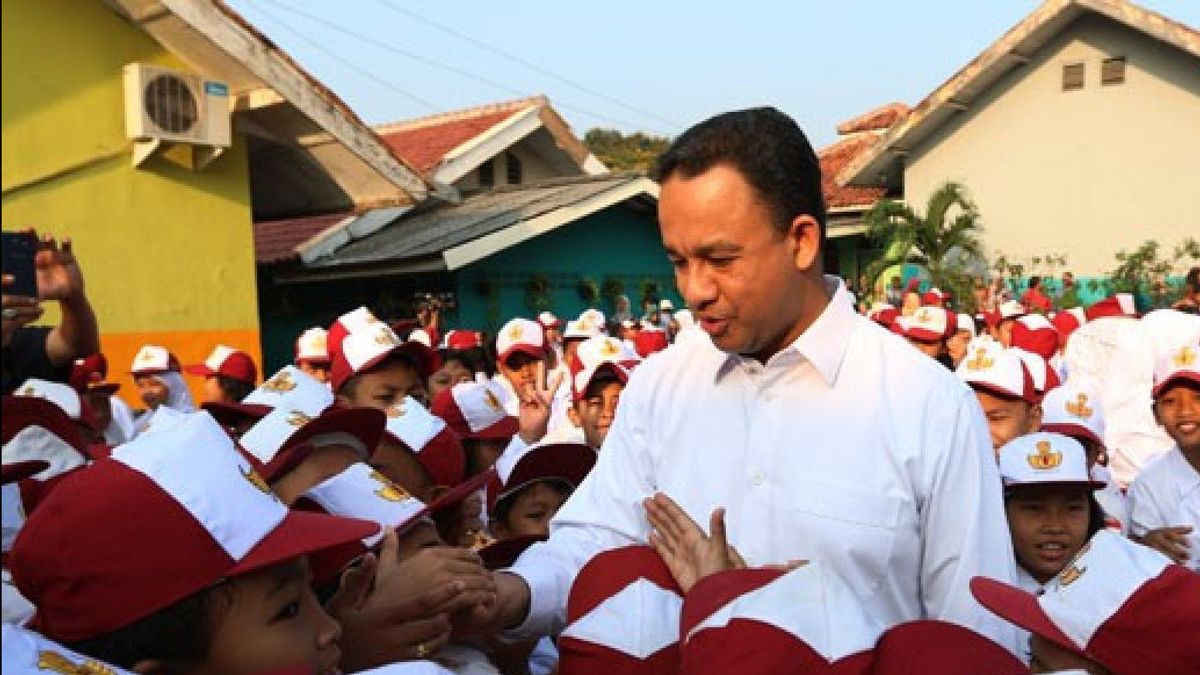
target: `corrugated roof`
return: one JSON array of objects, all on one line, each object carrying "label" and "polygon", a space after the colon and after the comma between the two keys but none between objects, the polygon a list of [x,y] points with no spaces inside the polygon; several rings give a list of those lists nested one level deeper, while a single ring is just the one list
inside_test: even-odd
[{"label": "corrugated roof", "polygon": [[458,205],[441,204],[425,209],[412,211],[371,235],[353,242],[334,253],[308,263],[308,268],[323,268],[413,259],[439,255],[446,250],[519,223],[577,203],[643,178],[638,175],[625,174],[563,179],[503,188],[468,196]]}]

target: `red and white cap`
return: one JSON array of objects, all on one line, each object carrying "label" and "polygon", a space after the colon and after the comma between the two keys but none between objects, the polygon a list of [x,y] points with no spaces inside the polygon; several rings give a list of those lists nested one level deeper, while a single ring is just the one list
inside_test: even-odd
[{"label": "red and white cap", "polygon": [[442,418],[433,414],[419,402],[411,397],[407,398],[385,411],[387,421],[385,431],[415,454],[419,462],[435,485],[451,487],[457,485],[463,480],[466,468],[465,453],[457,437]]},{"label": "red and white cap", "polygon": [[661,328],[655,327],[644,327],[633,337],[633,343],[639,357],[646,358],[654,354],[665,350],[670,346],[668,336]]},{"label": "red and white cap", "polygon": [[541,325],[536,322],[521,318],[514,318],[505,324],[497,335],[496,346],[498,362],[504,363],[511,355],[518,352],[523,353],[538,359],[544,358],[546,354],[546,345],[544,332]]},{"label": "red and white cap", "polygon": [[1069,381],[1049,391],[1042,401],[1043,415],[1041,429],[1091,441],[1104,447],[1105,425],[1100,397],[1091,390]]},{"label": "red and white cap", "polygon": [[601,333],[606,332],[605,328],[606,324],[606,315],[601,311],[594,308],[590,308],[582,311],[577,320],[580,323],[584,326]]},{"label": "red and white cap", "polygon": [[598,675],[616,673],[647,675],[678,672],[679,659],[680,614],[683,603],[680,589],[658,554],[649,546],[631,546],[606,551],[595,556],[580,570],[571,588],[567,603],[567,625],[558,640],[560,672],[581,675]]},{"label": "red and white cap", "polygon": [[693,675],[740,672],[749,674],[786,672],[860,674],[870,674],[874,647],[885,627],[863,610],[861,598],[838,576],[818,562],[811,562],[789,572],[765,569],[733,570],[706,576],[687,593],[682,612],[682,674]]},{"label": "red and white cap", "polygon": [[967,331],[974,338],[977,334],[977,327],[974,319],[970,314],[962,313],[958,313],[955,320],[956,322],[955,331]]},{"label": "red and white cap", "polygon": [[[374,523],[289,511],[236,449],[228,436],[210,416],[202,412],[189,415],[170,431],[137,438],[115,449],[113,454],[63,482],[30,517],[15,544],[9,560],[12,577],[19,590],[39,609],[30,626],[52,639],[66,641],[85,640],[122,628],[217,582],[365,536],[379,528]],[[85,550],[89,555],[64,557],[66,550]]]},{"label": "red and white cap", "polygon": [[1052,325],[1055,327],[1058,333],[1058,343],[1060,348],[1064,345],[1071,334],[1081,326],[1087,322],[1086,314],[1084,309],[1079,307],[1058,311],[1051,320]]},{"label": "red and white cap", "polygon": [[580,320],[568,322],[563,335],[564,341],[569,340],[584,340],[599,336],[604,334],[602,327],[598,325]]},{"label": "red and white cap", "polygon": [[1047,390],[1056,387],[1060,384],[1056,371],[1050,366],[1047,360],[1037,354],[1014,345],[1008,350],[1019,357],[1029,373],[1039,402]]},{"label": "red and white cap", "polygon": [[324,384],[295,366],[289,365],[284,367],[263,382],[253,391],[243,399],[242,403],[265,406],[273,409],[284,405],[293,398],[304,400],[324,399],[332,402],[332,395]]},{"label": "red and white cap", "polygon": [[570,364],[572,372],[572,392],[575,399],[580,400],[585,394],[592,381],[598,373],[609,372],[623,383],[627,382],[630,374],[630,365],[642,360],[638,354],[629,350],[622,341],[605,335],[588,339],[580,343],[575,354],[575,363]]},{"label": "red and white cap", "polygon": [[479,348],[483,347],[484,343],[482,334],[477,331],[467,330],[451,330],[445,334],[440,348],[450,350],[465,350]]},{"label": "red and white cap", "polygon": [[368,332],[380,324],[387,326],[365,306],[361,306],[340,316],[330,326],[326,335],[326,343],[328,356],[331,361],[341,349],[342,341],[352,332]]},{"label": "red and white cap", "polygon": [[431,407],[432,413],[443,419],[452,430],[464,439],[504,439],[516,435],[519,430],[519,419],[506,413],[505,400],[508,395],[495,381],[460,383],[439,393],[435,398]]},{"label": "red and white cap", "polygon": [[1163,554],[1104,529],[1096,533],[1074,560],[1047,584],[1039,597],[1002,582],[976,576],[969,585],[975,598],[993,613],[1025,629],[1122,675],[1148,675],[1195,672],[1200,660],[1200,639],[1196,638],[1200,620],[1200,575],[1173,563]]},{"label": "red and white cap", "polygon": [[[875,646],[872,675],[962,675],[968,673],[979,675],[1028,675],[1029,668],[1004,647],[972,630],[960,625],[938,620],[917,620],[896,625],[884,632]],[[1070,675],[1064,671],[1059,675]]]},{"label": "red and white cap", "polygon": [[1017,318],[1028,313],[1026,309],[1018,300],[1011,299],[1003,302],[999,307],[998,312],[1000,321]]},{"label": "red and white cap", "polygon": [[94,413],[90,407],[77,390],[67,384],[34,378],[30,378],[23,383],[13,392],[14,396],[39,398],[51,402],[65,413],[72,421],[84,424],[90,427],[95,428]]},{"label": "red and white cap", "polygon": [[101,353],[96,353],[84,358],[75,360],[71,374],[68,379],[68,383],[81,394],[92,393],[114,393],[120,388],[120,384],[106,381],[108,369],[107,358]]},{"label": "red and white cap", "polygon": [[564,322],[549,311],[543,311],[538,316],[537,321],[544,329],[561,328]]},{"label": "red and white cap", "polygon": [[134,357],[131,367],[131,374],[135,376],[154,375],[172,371],[177,372],[181,369],[177,358],[164,347],[156,345],[143,345]]},{"label": "red and white cap", "polygon": [[972,344],[956,371],[960,378],[973,388],[1005,397],[1022,399],[1036,405],[1039,400],[1030,372],[1016,353],[991,340],[975,340]]},{"label": "red and white cap", "polygon": [[385,424],[385,414],[381,411],[369,408],[347,408],[334,405],[333,394],[321,387],[316,390],[296,390],[283,402],[243,434],[239,441],[242,448],[261,465],[260,470],[268,480],[274,480],[294,467],[314,449],[331,444],[345,445],[357,449],[363,461],[370,457],[380,440]]},{"label": "red and white cap", "polygon": [[43,460],[26,460],[10,463],[4,463],[2,469],[2,497],[0,497],[0,513],[2,520],[2,550],[6,553],[11,550],[13,542],[26,520],[27,506],[19,482],[49,468],[49,463]]},{"label": "red and white cap", "polygon": [[232,378],[253,385],[257,382],[258,374],[257,368],[252,358],[246,352],[224,345],[217,345],[203,364],[185,366],[184,371],[188,374],[207,377],[219,375]]},{"label": "red and white cap", "polygon": [[1026,350],[1036,354],[1047,360],[1053,357],[1058,347],[1058,333],[1051,321],[1041,314],[1027,314],[1017,319],[1012,328],[1012,345]]},{"label": "red and white cap", "polygon": [[885,302],[875,302],[867,313],[868,318],[885,327],[890,329],[896,321],[900,314],[896,308],[890,304]]},{"label": "red and white cap", "polygon": [[1154,384],[1152,392],[1153,398],[1157,399],[1170,384],[1181,382],[1190,382],[1194,384],[1200,384],[1200,344],[1185,344],[1171,350],[1159,358],[1156,363],[1154,373]]},{"label": "red and white cap", "polygon": [[945,339],[954,333],[957,329],[957,318],[951,313],[941,307],[933,306],[923,306],[907,317],[900,317],[897,321],[901,335],[907,338],[922,342],[937,342]]},{"label": "red and white cap", "polygon": [[[339,350],[335,352],[331,351],[332,359],[330,374],[331,389],[336,393],[351,377],[368,371],[398,351],[403,343],[391,328],[381,322],[376,322],[367,328],[349,333],[341,340]],[[424,370],[417,363],[419,370]]]},{"label": "red and white cap", "polygon": [[326,364],[331,361],[328,346],[328,331],[320,327],[312,327],[300,334],[295,343],[295,363],[307,363]]},{"label": "red and white cap", "polygon": [[1137,317],[1136,303],[1133,295],[1129,293],[1117,293],[1092,305],[1085,310],[1085,316],[1088,321],[1093,321],[1100,318],[1111,317]]},{"label": "red and white cap", "polygon": [[998,452],[999,471],[1005,487],[1053,484],[1079,484],[1098,489],[1103,487],[1105,483],[1094,481],[1088,470],[1086,452],[1078,441],[1066,435],[1050,432],[1036,432],[1015,438],[1001,447]]},{"label": "red and white cap", "polygon": [[[45,461],[49,466],[37,473],[35,478],[44,481],[85,465],[89,458],[86,441],[77,425],[61,407],[47,398],[28,395],[4,396],[0,409],[0,439],[3,443],[2,460],[5,465],[28,461]],[[78,394],[64,385],[57,385],[65,388],[78,398]]]},{"label": "red and white cap", "polygon": [[7,675],[45,675],[49,673],[62,673],[92,675],[134,675],[131,672],[77,653],[33,631],[5,621],[0,627],[0,644],[3,672]]},{"label": "red and white cap", "polygon": [[938,307],[943,307],[945,302],[950,296],[936,287],[931,287],[929,290],[922,294],[921,299],[923,305]]},{"label": "red and white cap", "polygon": [[432,339],[428,331],[423,328],[417,328],[408,333],[406,340],[408,342],[415,342],[422,345],[427,348],[432,348]]},{"label": "red and white cap", "polygon": [[597,453],[587,445],[575,443],[547,443],[508,449],[497,459],[494,477],[487,487],[486,498],[487,513],[494,513],[496,504],[515,494],[523,488],[536,482],[553,480],[567,484],[573,491],[591,471],[597,459]]}]

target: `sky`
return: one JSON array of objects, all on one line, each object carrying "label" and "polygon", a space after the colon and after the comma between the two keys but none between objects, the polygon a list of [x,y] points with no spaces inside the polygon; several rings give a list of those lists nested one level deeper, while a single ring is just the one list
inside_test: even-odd
[{"label": "sky", "polygon": [[[885,103],[899,100],[913,106],[1040,4],[1032,0],[639,0],[510,0],[506,2],[420,0],[226,0],[232,6],[342,98],[371,125],[544,93],[579,136],[594,126],[672,136],[714,113],[769,104],[795,117],[818,148],[836,140],[836,124]],[[1139,4],[1194,27],[1200,26],[1200,0],[1144,0]]]}]

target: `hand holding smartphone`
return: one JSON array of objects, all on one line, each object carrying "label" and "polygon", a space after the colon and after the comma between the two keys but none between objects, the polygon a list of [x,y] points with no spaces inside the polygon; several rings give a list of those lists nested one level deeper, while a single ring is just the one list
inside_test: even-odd
[{"label": "hand holding smartphone", "polygon": [[2,246],[0,252],[2,259],[0,266],[4,275],[11,278],[11,283],[4,284],[3,294],[37,299],[38,295],[35,260],[39,245],[37,235],[32,232],[3,232]]}]

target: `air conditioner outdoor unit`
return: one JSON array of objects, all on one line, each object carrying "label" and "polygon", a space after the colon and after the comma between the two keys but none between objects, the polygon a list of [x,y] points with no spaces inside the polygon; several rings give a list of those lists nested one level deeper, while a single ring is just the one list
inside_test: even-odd
[{"label": "air conditioner outdoor unit", "polygon": [[133,163],[138,164],[164,144],[187,144],[206,147],[207,163],[231,144],[231,110],[228,86],[224,83],[205,79],[197,75],[148,64],[133,63],[124,66],[126,133],[136,144]]}]

